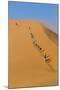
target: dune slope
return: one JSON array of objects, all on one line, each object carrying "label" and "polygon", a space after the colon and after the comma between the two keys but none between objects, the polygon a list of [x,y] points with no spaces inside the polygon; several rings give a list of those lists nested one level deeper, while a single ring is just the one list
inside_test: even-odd
[{"label": "dune slope", "polygon": [[[9,20],[9,88],[24,87],[41,86],[56,85],[58,84],[57,71],[58,73],[57,64],[57,56],[58,58],[57,51],[57,47],[58,49],[56,42],[57,44],[56,40],[57,42],[56,36],[53,32],[46,30],[41,23],[35,21],[27,20]],[[44,50],[44,53],[47,53],[51,59],[50,63],[51,65],[51,67],[46,63],[42,55],[41,56],[41,52],[34,46],[33,41],[31,37],[29,29],[30,29],[34,36],[34,38],[39,46]]]}]

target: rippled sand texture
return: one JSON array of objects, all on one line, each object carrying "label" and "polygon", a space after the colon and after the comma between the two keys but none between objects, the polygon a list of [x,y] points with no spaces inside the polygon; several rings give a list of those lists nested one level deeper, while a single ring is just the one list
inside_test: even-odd
[{"label": "rippled sand texture", "polygon": [[[8,30],[9,34],[9,88],[25,87],[40,86],[47,86],[56,85],[58,84],[58,80],[57,75],[58,77],[57,62],[58,55],[57,50],[57,35],[51,31],[42,24],[40,22],[29,20],[9,20],[9,32]],[[39,50],[33,45],[29,30],[29,26],[31,30],[31,31],[34,35],[36,40],[37,40],[37,42],[45,51],[50,56],[51,60],[50,65],[51,63],[51,67],[46,63],[45,63],[44,59],[41,54]]]}]

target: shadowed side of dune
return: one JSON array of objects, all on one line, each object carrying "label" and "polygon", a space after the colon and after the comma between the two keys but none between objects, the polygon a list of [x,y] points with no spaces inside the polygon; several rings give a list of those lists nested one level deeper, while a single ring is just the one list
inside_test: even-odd
[{"label": "shadowed side of dune", "polygon": [[42,25],[44,31],[47,35],[49,39],[53,41],[53,44],[54,42],[57,46],[58,42],[58,35],[54,32],[44,25]]}]

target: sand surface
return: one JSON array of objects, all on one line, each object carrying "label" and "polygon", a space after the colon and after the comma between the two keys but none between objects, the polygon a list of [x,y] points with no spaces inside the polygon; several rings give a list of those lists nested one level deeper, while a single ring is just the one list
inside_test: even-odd
[{"label": "sand surface", "polygon": [[[25,87],[40,86],[57,85],[58,81],[57,76],[58,72],[57,67],[57,57],[58,59],[57,50],[57,38],[56,40],[57,35],[51,31],[46,29],[46,28],[42,26],[44,25],[39,22],[30,20],[9,20],[9,32],[8,30],[9,34],[9,88],[21,87]],[[34,35],[36,40],[37,40],[37,42],[45,51],[50,56],[51,60],[50,65],[51,63],[51,67],[46,63],[45,63],[44,59],[38,49],[33,45],[29,30],[29,26],[31,30]],[[53,68],[54,70],[51,69]]]}]

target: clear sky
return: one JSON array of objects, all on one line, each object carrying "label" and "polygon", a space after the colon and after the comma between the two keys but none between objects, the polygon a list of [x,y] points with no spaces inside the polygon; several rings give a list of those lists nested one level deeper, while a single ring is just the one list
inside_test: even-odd
[{"label": "clear sky", "polygon": [[49,23],[51,27],[53,27],[55,32],[57,32],[57,28],[58,24],[57,26],[58,22],[57,24],[58,16],[58,5],[56,4],[46,4],[38,3],[40,4],[36,3],[23,2],[9,1],[8,4],[8,18],[11,19],[29,19],[30,21],[30,19],[34,20],[38,20],[44,22]]}]

